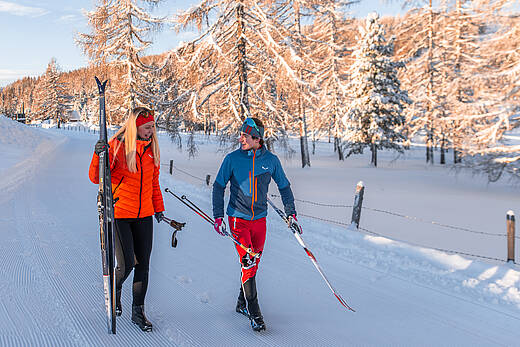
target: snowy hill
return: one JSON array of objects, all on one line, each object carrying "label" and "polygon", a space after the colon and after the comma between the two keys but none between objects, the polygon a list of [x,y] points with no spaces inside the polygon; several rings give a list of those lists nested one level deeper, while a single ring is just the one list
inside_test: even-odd
[{"label": "snowy hill", "polygon": [[[179,245],[175,249],[170,246],[171,230],[163,223],[154,225],[154,245],[146,307],[148,318],[155,324],[153,333],[143,333],[130,322],[131,290],[128,280],[123,290],[123,316],[117,319],[118,331],[116,336],[106,334],[96,202],[97,187],[88,180],[88,167],[97,135],[81,132],[30,128],[0,116],[0,140],[7,155],[0,165],[2,176],[0,205],[0,262],[0,321],[4,327],[0,333],[0,346],[241,346],[247,344],[277,346],[416,345],[517,345],[520,337],[520,273],[517,266],[497,260],[453,254],[420,247],[415,244],[501,259],[505,257],[505,242],[502,237],[450,229],[366,210],[362,212],[361,227],[387,237],[374,236],[303,215],[349,223],[350,209],[322,207],[300,201],[296,204],[304,230],[303,237],[334,286],[357,313],[348,312],[335,299],[287,228],[271,210],[268,219],[268,237],[258,276],[259,298],[267,325],[267,332],[254,333],[245,318],[234,312],[239,283],[239,266],[231,241],[217,235],[210,226],[170,196],[164,195],[167,216],[188,224],[178,235]],[[369,168],[367,157],[348,158],[344,163],[336,163],[328,143],[319,143],[310,169],[299,169],[299,159],[287,160],[280,154],[297,199],[332,204],[351,204],[356,182],[362,180],[366,183],[365,206],[399,213],[493,234],[504,234],[504,213],[518,205],[518,192],[503,185],[488,186],[477,177],[448,174],[447,169],[424,166],[422,152],[412,152],[396,161],[382,153],[378,169]],[[161,185],[186,196],[210,212],[210,189],[203,181],[206,174],[215,175],[224,153],[217,151],[217,141],[199,137],[200,154],[194,161],[171,144],[167,136],[161,136],[162,164]],[[170,158],[175,164],[173,177],[167,172]],[[277,194],[274,184],[270,193]]]}]

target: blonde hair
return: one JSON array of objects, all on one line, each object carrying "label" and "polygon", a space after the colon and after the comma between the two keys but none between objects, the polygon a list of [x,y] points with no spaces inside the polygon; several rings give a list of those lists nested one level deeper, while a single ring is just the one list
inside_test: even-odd
[{"label": "blonde hair", "polygon": [[[154,113],[146,107],[136,107],[131,113],[123,126],[111,137],[110,141],[123,137],[124,137],[126,163],[129,171],[133,173],[137,172],[136,161],[136,147],[137,135],[136,118],[142,113]],[[160,151],[155,126],[151,138],[151,147],[154,158],[154,166],[160,166]],[[120,141],[114,152],[114,161],[121,145],[121,141]]]}]

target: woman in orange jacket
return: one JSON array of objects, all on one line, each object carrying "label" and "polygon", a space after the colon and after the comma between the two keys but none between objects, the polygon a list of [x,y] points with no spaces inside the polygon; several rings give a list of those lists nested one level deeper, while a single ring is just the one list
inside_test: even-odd
[{"label": "woman in orange jacket", "polygon": [[[116,232],[115,253],[117,261],[116,274],[116,315],[120,316],[122,312],[121,301],[121,292],[123,283],[134,268],[133,289],[132,321],[144,331],[152,331],[152,325],[144,315],[144,301],[148,284],[149,262],[152,247],[153,231],[153,214],[159,223],[163,217],[164,205],[159,183],[160,153],[153,112],[143,106],[134,109],[123,126],[109,141],[109,158],[112,181],[112,190],[115,203],[114,209]],[[96,144],[89,171],[89,178],[95,185],[99,183],[99,154],[108,145],[100,139]]]}]

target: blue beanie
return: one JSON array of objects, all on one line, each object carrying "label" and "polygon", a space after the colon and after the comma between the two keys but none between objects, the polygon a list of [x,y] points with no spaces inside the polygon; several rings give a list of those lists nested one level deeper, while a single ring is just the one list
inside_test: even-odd
[{"label": "blue beanie", "polygon": [[255,121],[251,118],[246,118],[241,127],[240,130],[242,132],[258,138],[263,138],[264,132],[264,128],[260,126],[256,125]]}]

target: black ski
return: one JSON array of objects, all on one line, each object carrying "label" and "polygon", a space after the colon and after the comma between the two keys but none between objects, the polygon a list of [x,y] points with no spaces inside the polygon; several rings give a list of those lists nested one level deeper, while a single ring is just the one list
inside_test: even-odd
[{"label": "black ski", "polygon": [[[115,295],[115,266],[114,235],[115,231],[114,222],[113,199],[111,181],[108,145],[105,150],[99,154],[99,183],[98,200],[97,204],[99,213],[101,249],[103,270],[103,279],[108,330],[108,334],[116,334]],[[95,77],[99,93],[99,102],[100,116],[99,120],[100,134],[99,139],[107,143],[106,113],[105,110],[105,89],[107,81],[101,83],[99,79]]]}]

